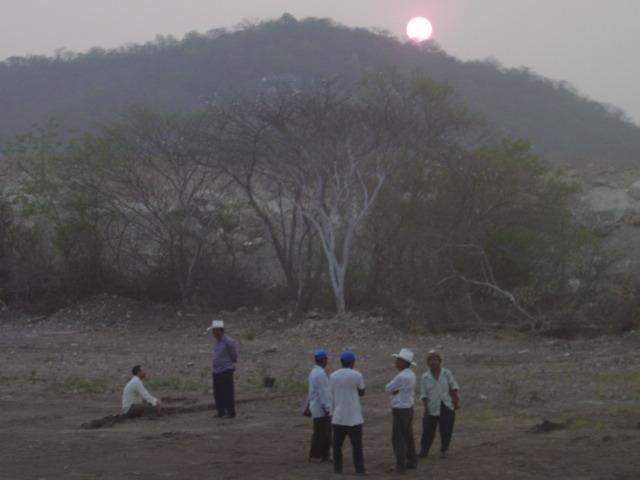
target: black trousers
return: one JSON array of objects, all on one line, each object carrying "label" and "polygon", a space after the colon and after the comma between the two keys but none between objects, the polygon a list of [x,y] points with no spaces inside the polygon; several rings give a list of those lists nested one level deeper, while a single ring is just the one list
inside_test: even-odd
[{"label": "black trousers", "polygon": [[413,408],[394,408],[392,411],[393,424],[392,422],[392,443],[398,470],[403,470],[407,468],[415,468],[417,463],[416,458],[416,450],[413,432],[413,422],[414,412]]},{"label": "black trousers", "polygon": [[441,402],[440,416],[433,416],[426,413],[423,418],[423,431],[421,439],[421,452],[428,453],[433,443],[437,429],[439,429],[441,441],[441,452],[446,452],[449,448],[453,432],[455,421],[455,411],[449,408]]},{"label": "black trousers", "polygon": [[234,380],[234,370],[228,370],[223,372],[212,375],[213,381],[213,390],[215,405],[219,416],[227,414],[232,416],[236,416],[235,405]]},{"label": "black trousers", "polygon": [[158,413],[156,409],[150,404],[146,402],[139,404],[132,404],[126,414],[128,417],[133,418],[139,417],[145,415],[157,415]]},{"label": "black trousers", "polygon": [[343,465],[342,446],[346,437],[348,436],[352,446],[354,466],[357,473],[365,473],[362,436],[363,429],[362,424],[353,426],[334,425],[333,426],[333,444],[334,472],[341,473],[343,469]]},{"label": "black trousers", "polygon": [[332,433],[331,416],[326,416],[313,419],[313,432],[309,457],[312,459],[321,459],[326,460],[330,458],[330,454],[332,439]]}]

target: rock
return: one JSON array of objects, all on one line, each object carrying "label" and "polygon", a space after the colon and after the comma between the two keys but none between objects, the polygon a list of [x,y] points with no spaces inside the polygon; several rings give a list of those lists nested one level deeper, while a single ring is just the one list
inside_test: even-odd
[{"label": "rock", "polygon": [[636,200],[640,200],[640,180],[638,180],[630,186],[627,192],[630,197]]},{"label": "rock", "polygon": [[593,184],[594,186],[599,187],[604,187],[608,188],[613,189],[616,187],[606,180],[602,179],[598,179],[593,182]]},{"label": "rock", "polygon": [[545,419],[542,423],[536,425],[532,428],[531,433],[548,433],[557,430],[567,429],[567,424],[563,423],[558,423],[550,421]]},{"label": "rock", "polygon": [[266,354],[270,354],[277,353],[279,349],[278,350],[278,346],[274,345],[272,345],[272,346],[262,351],[264,352],[261,353]]}]

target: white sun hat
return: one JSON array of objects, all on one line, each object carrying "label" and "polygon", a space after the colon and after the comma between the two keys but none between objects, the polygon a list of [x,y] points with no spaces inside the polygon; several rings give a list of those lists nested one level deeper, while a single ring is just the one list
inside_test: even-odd
[{"label": "white sun hat", "polygon": [[224,329],[224,321],[222,320],[213,320],[210,326],[210,327],[207,328],[207,331],[210,331],[214,329]]},{"label": "white sun hat", "polygon": [[391,355],[396,358],[399,358],[405,361],[414,366],[416,366],[416,363],[412,360],[414,360],[414,354],[411,350],[404,348],[402,348],[400,352],[396,354]]}]

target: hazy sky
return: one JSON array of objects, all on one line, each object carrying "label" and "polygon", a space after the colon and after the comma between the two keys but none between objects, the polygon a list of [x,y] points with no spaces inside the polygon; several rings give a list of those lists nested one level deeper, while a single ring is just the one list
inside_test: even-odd
[{"label": "hazy sky", "polygon": [[110,47],[150,40],[157,34],[172,34],[178,37],[191,30],[203,32],[216,27],[232,27],[244,19],[274,18],[287,11],[300,19],[307,16],[330,17],[349,26],[382,27],[399,36],[404,34],[405,23],[413,16],[428,16],[434,25],[434,37],[446,51],[463,59],[496,58],[508,67],[528,66],[540,74],[559,80],[567,80],[591,98],[620,106],[640,125],[640,57],[639,50],[640,0],[0,0],[0,59],[29,54],[50,54],[60,47],[81,52],[93,46]]}]

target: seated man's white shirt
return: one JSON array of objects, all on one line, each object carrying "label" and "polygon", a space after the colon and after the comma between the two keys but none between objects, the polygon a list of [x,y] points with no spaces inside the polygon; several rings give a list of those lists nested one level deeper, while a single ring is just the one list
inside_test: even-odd
[{"label": "seated man's white shirt", "polygon": [[308,382],[309,384],[309,390],[308,395],[309,409],[313,418],[318,418],[330,415],[332,405],[331,394],[328,375],[322,367],[315,365],[310,373]]},{"label": "seated man's white shirt", "polygon": [[[399,372],[390,383],[386,384],[385,391],[391,395],[391,408],[411,408],[414,404],[414,400],[416,380],[415,374],[411,368],[406,368]],[[392,392],[398,392],[394,395]]]},{"label": "seated man's white shirt", "polygon": [[158,400],[149,393],[138,376],[133,376],[129,382],[126,385],[123,391],[122,400],[122,410],[125,414],[133,404],[141,404],[145,401],[154,406],[158,405]]},{"label": "seated man's white shirt", "polygon": [[333,402],[333,406],[332,410],[333,414],[332,423],[337,425],[346,426],[355,426],[364,423],[361,408],[358,390],[365,390],[365,384],[362,374],[355,370],[348,368],[341,368],[331,374],[330,380],[330,384]]},{"label": "seated man's white shirt", "polygon": [[421,385],[421,400],[428,400],[429,415],[434,416],[440,416],[441,402],[449,409],[454,409],[453,403],[450,394],[450,390],[459,390],[459,386],[450,370],[442,368],[439,377],[437,381],[433,376],[429,370],[423,375]]}]

